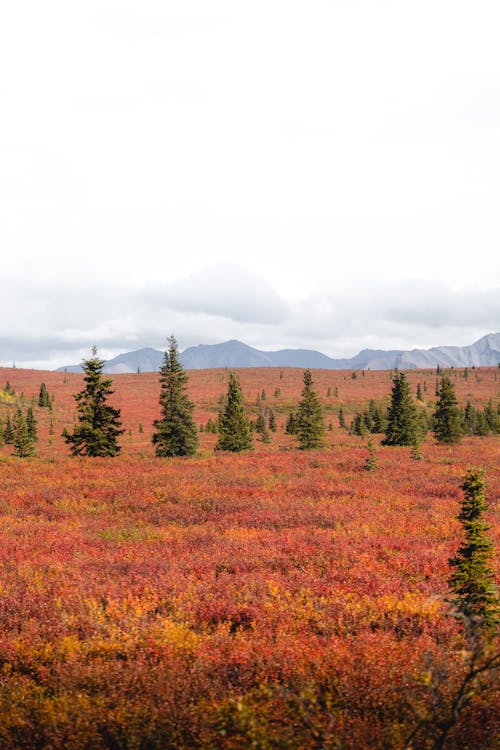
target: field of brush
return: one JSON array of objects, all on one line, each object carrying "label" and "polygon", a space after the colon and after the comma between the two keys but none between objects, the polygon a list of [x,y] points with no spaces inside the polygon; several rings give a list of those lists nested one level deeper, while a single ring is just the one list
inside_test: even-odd
[{"label": "field of brush", "polygon": [[[122,410],[122,454],[114,459],[71,458],[60,433],[71,428],[76,413],[73,395],[83,387],[81,375],[0,368],[0,390],[6,382],[28,405],[44,381],[54,398],[53,411],[35,407],[39,436],[36,458],[14,458],[8,445],[0,450],[0,748],[145,750],[271,748],[358,750],[433,747],[425,722],[446,718],[467,664],[461,624],[449,615],[447,596],[448,562],[462,540],[457,520],[463,476],[468,467],[483,467],[488,487],[490,536],[495,545],[494,569],[499,570],[500,437],[466,437],[459,446],[437,446],[430,432],[421,448],[422,460],[412,459],[410,448],[380,447],[381,436],[373,436],[379,469],[365,471],[366,440],[339,428],[338,413],[341,405],[348,423],[371,399],[386,407],[392,385],[389,372],[314,371],[314,386],[323,401],[328,428],[326,448],[302,453],[282,428],[301,395],[302,370],[273,368],[238,371],[250,416],[257,416],[260,405],[274,410],[279,425],[268,446],[255,439],[255,451],[236,455],[215,453],[216,434],[200,432],[200,455],[190,459],[156,459],[151,443],[152,421],[159,416],[157,374],[113,375],[114,394],[110,402]],[[446,743],[446,749],[488,750],[498,746],[500,686],[490,679],[485,690],[475,692]],[[227,371],[190,371],[189,391],[198,425],[217,418],[219,397],[227,391]],[[451,373],[459,401],[480,408],[499,399],[500,369],[483,368]],[[408,376],[414,394],[420,382],[424,408],[433,411],[436,371],[411,371]],[[13,413],[15,401],[0,398],[0,420]],[[407,740],[419,722],[423,726],[412,745]]]}]

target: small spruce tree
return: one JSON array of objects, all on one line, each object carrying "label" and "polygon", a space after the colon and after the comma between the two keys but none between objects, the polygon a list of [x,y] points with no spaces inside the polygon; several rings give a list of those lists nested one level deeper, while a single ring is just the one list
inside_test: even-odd
[{"label": "small spruce tree", "polygon": [[14,447],[14,454],[21,458],[30,457],[35,455],[34,442],[29,433],[27,423],[20,408],[18,408],[15,413],[12,425],[13,435],[13,439],[12,443]]},{"label": "small spruce tree", "polygon": [[159,400],[162,416],[153,423],[156,430],[153,434],[152,439],[157,457],[169,457],[194,455],[198,447],[198,432],[193,416],[194,405],[187,395],[186,388],[188,378],[180,363],[176,339],[172,335],[169,339],[169,349],[165,351],[163,364],[160,370],[160,380],[161,388]]},{"label": "small spruce tree", "polygon": [[119,410],[107,404],[108,397],[114,393],[111,389],[112,380],[103,376],[104,361],[98,358],[96,346],[93,346],[91,357],[83,361],[83,369],[85,386],[83,390],[74,396],[77,403],[78,419],[72,434],[65,429],[62,434],[73,456],[84,455],[95,457],[116,456],[120,451],[118,438],[124,431],[121,427]]},{"label": "small spruce tree", "polygon": [[475,426],[477,413],[470,401],[467,401],[463,416],[463,422],[465,431],[469,433],[473,435]]},{"label": "small spruce tree", "polygon": [[405,372],[396,372],[393,378],[393,385],[390,405],[387,416],[387,423],[385,433],[386,437],[383,441],[383,445],[398,446],[398,445],[407,446],[413,445],[416,439],[418,430],[417,413],[416,407],[411,396],[410,389]]},{"label": "small spruce tree", "polygon": [[255,425],[255,432],[260,435],[262,442],[266,444],[270,443],[270,437],[265,418],[265,414],[261,411],[258,416]]},{"label": "small spruce tree", "polygon": [[304,386],[302,392],[302,398],[299,403],[296,418],[298,440],[300,449],[313,449],[322,447],[324,443],[325,428],[322,405],[320,400],[312,385],[312,375],[310,370],[306,369],[304,373]]},{"label": "small spruce tree", "polygon": [[285,429],[285,433],[292,435],[297,435],[297,415],[292,411],[289,415],[286,422]]},{"label": "small spruce tree", "polygon": [[371,438],[366,445],[368,451],[368,455],[366,459],[365,458],[364,469],[367,471],[373,471],[379,468],[378,461],[376,455],[375,446]]},{"label": "small spruce tree", "polygon": [[270,409],[269,412],[268,422],[269,430],[272,432],[276,432],[277,430],[276,418],[273,409]]},{"label": "small spruce tree", "polygon": [[251,429],[249,421],[245,411],[242,391],[235,371],[231,371],[229,375],[228,391],[222,403],[222,409],[219,415],[218,426],[219,438],[216,447],[217,450],[223,450],[237,452],[247,450],[252,448],[252,440]]},{"label": "small spruce tree", "polygon": [[37,422],[35,416],[33,407],[29,406],[27,410],[26,419],[26,424],[28,432],[30,439],[34,442],[38,441],[37,426]]},{"label": "small spruce tree", "polygon": [[451,380],[447,377],[443,377],[440,384],[436,406],[433,417],[433,428],[436,439],[439,443],[454,444],[459,443],[463,434],[463,425],[462,416]]},{"label": "small spruce tree", "polygon": [[40,388],[38,400],[38,406],[45,408],[45,407],[49,408],[51,405],[51,400],[48,391],[44,382],[42,382]]},{"label": "small spruce tree", "polygon": [[500,621],[500,603],[498,591],[495,585],[494,576],[491,564],[493,545],[487,534],[489,527],[483,519],[483,514],[488,508],[483,470],[469,470],[461,487],[464,493],[458,518],[463,527],[465,539],[454,557],[448,561],[453,571],[448,583],[452,592],[452,601],[458,613],[471,624],[476,633],[486,634],[492,633]]}]

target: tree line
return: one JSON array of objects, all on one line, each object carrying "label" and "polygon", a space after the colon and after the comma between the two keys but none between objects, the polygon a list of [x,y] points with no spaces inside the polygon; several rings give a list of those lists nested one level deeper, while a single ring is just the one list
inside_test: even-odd
[{"label": "tree line", "polygon": [[[35,455],[35,445],[38,440],[37,423],[33,407],[34,398],[24,413],[24,393],[18,398],[16,393],[8,381],[2,392],[8,403],[13,403],[17,404],[12,420],[8,414],[5,422],[0,421],[0,447],[6,444],[13,446],[15,455],[22,458],[30,457]],[[38,398],[38,407],[48,408],[51,412],[54,398],[49,395],[46,385],[42,381]]]},{"label": "tree line", "polygon": [[[439,443],[459,443],[464,434],[483,435],[500,432],[500,406],[495,410],[491,402],[481,411],[468,402],[464,410],[459,406],[450,377],[443,375],[437,385],[435,409],[430,415],[416,405],[422,396],[420,385],[417,391],[417,402],[413,399],[405,371],[397,371],[393,374],[390,404],[386,411],[372,399],[362,412],[355,415],[348,431],[363,436],[367,433],[384,433],[383,446],[412,446],[418,453],[418,446],[430,428]],[[99,358],[95,346],[90,357],[83,361],[84,389],[74,396],[77,404],[77,421],[71,433],[65,428],[62,434],[73,456],[116,456],[120,451],[119,439],[123,432],[120,410],[107,403],[113,394],[112,381],[102,373],[106,362]],[[181,364],[176,339],[171,335],[160,371],[159,418],[155,420],[152,441],[157,457],[194,456],[199,444],[198,429],[193,417],[194,405],[187,395],[188,377]],[[203,430],[218,434],[216,450],[236,452],[252,449],[254,431],[264,444],[271,442],[270,433],[277,430],[275,412],[264,404],[266,397],[264,390],[258,399],[259,413],[255,422],[250,420],[246,411],[241,387],[236,372],[230,371],[227,392],[220,398],[218,419],[208,421]],[[307,450],[322,447],[325,443],[326,426],[323,405],[313,385],[312,372],[306,368],[303,377],[303,387],[298,407],[290,412],[285,428],[286,432],[296,437],[300,449]],[[16,456],[25,457],[34,455],[37,438],[37,429],[33,406],[29,406],[26,415],[19,405],[13,418],[0,425],[0,444],[13,444]],[[37,406],[52,409],[53,400],[42,382]],[[339,426],[348,429],[342,407],[338,415]],[[4,393],[15,395],[8,383]]]}]

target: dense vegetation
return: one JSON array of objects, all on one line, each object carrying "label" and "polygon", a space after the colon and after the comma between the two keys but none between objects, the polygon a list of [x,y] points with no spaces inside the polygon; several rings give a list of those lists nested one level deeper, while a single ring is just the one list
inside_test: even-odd
[{"label": "dense vegetation", "polygon": [[[302,452],[298,436],[284,431],[290,415],[299,412],[304,373],[298,370],[245,370],[238,373],[245,413],[253,425],[262,416],[270,442],[254,439],[252,452],[213,451],[219,437],[212,429],[226,403],[231,374],[223,370],[190,373],[187,388],[201,444],[196,457],[156,458],[152,439],[160,389],[157,373],[114,376],[112,403],[122,416],[121,455],[112,458],[70,457],[61,431],[74,427],[74,395],[84,388],[83,376],[9,369],[0,373],[7,386],[0,393],[0,417],[4,426],[30,406],[35,419],[38,457],[17,458],[10,443],[0,451],[0,748],[78,749],[261,748],[378,750],[403,747],[490,750],[499,736],[496,615],[500,534],[494,518],[500,496],[497,369],[448,372],[462,413],[480,414],[492,425],[481,438],[464,425],[459,444],[437,442],[432,425],[441,381],[431,370],[406,374],[426,436],[419,446],[420,460],[415,460],[414,446],[382,446],[394,373],[314,371],[313,376],[325,421],[324,448]],[[488,638],[477,639],[466,607],[470,601],[487,605]],[[378,428],[359,436],[351,425],[365,412]],[[37,405],[42,379],[50,396],[48,406]],[[368,433],[373,461],[366,471]],[[483,466],[483,474],[465,474],[472,466]],[[460,565],[474,555],[474,566]]]}]

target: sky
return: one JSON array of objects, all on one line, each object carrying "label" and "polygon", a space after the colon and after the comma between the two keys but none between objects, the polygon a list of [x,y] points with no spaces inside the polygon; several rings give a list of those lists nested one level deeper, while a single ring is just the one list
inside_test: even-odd
[{"label": "sky", "polygon": [[250,3],[216,0],[88,0],[84,2],[26,0],[2,4],[0,40],[0,365],[50,368],[79,362],[95,343],[104,358],[145,346],[163,349],[172,332],[181,347],[236,338],[261,349],[312,348],[333,356],[350,356],[365,348],[404,348],[470,344],[486,333],[500,331],[500,7],[497,0],[394,0],[254,0]]}]

